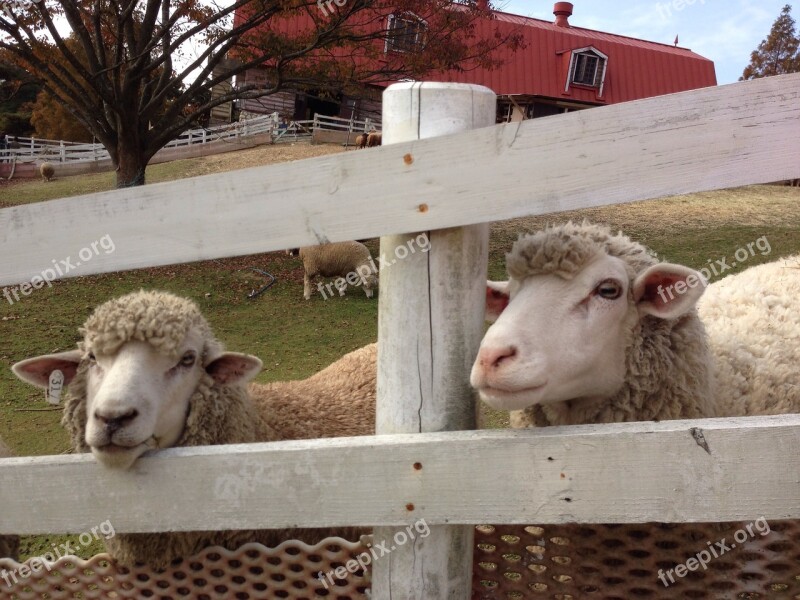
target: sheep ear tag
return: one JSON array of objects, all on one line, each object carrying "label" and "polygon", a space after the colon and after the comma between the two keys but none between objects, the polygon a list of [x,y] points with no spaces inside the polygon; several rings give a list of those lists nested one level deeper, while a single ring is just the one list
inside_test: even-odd
[{"label": "sheep ear tag", "polygon": [[55,369],[50,373],[46,395],[46,399],[49,404],[55,405],[59,405],[61,401],[61,394],[64,384],[64,375],[61,370]]}]

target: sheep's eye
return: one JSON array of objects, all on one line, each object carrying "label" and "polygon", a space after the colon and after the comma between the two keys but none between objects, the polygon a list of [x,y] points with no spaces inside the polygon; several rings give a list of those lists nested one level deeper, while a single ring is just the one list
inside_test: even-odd
[{"label": "sheep's eye", "polygon": [[93,352],[89,352],[87,357],[89,361],[93,363],[96,362],[96,357],[94,353]]},{"label": "sheep's eye", "polygon": [[196,360],[196,356],[195,352],[191,351],[187,351],[182,357],[179,362],[178,365],[182,367],[190,367],[194,365]]},{"label": "sheep's eye", "polygon": [[595,292],[600,297],[611,300],[619,298],[622,293],[622,286],[617,282],[613,280],[607,280],[602,282],[596,287]]}]

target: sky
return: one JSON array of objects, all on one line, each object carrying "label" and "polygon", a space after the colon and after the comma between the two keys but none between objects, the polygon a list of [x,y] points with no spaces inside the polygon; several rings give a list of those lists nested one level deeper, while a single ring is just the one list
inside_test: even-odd
[{"label": "sky", "polygon": [[[785,4],[792,4],[792,15],[797,21],[800,16],[800,2],[793,3],[789,0],[631,0],[623,1],[597,0],[572,0],[574,8],[570,23],[575,26],[598,30],[673,45],[675,36],[679,35],[679,45],[714,61],[718,84],[725,84],[737,81],[750,60],[750,54],[767,35]],[[496,8],[511,13],[553,21],[553,2],[546,0],[495,0]]]}]

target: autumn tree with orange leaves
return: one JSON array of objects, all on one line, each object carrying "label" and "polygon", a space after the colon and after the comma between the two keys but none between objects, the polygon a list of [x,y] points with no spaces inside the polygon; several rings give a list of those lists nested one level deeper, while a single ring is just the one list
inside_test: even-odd
[{"label": "autumn tree with orange leaves", "polygon": [[795,22],[791,15],[791,6],[787,4],[783,8],[780,15],[773,24],[769,34],[751,54],[751,62],[745,69],[739,80],[747,80],[790,73],[800,72],[800,37],[797,33]]},{"label": "autumn tree with orange leaves", "polygon": [[[16,4],[0,16],[0,46],[40,82],[108,150],[117,169],[117,187],[144,185],[146,165],[159,149],[194,124],[213,107],[235,99],[261,97],[289,87],[340,90],[357,85],[411,78],[419,79],[432,72],[496,66],[493,50],[502,45],[518,46],[521,38],[496,35],[480,40],[475,32],[476,19],[492,18],[484,3],[472,0],[457,3],[441,0],[350,0],[327,4],[323,11],[318,0],[40,0],[23,8]],[[423,42],[414,52],[385,52],[389,14],[412,14],[426,25]],[[211,99],[210,88],[255,66],[267,70],[269,86],[238,85],[228,93]],[[77,40],[77,48],[66,41],[71,37]]]}]

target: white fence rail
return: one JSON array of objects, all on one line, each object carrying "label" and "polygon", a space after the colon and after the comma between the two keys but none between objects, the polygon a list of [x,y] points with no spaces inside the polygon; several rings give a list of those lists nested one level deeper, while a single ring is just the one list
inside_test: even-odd
[{"label": "white fence rail", "polygon": [[[446,137],[386,145],[369,153],[352,153],[0,210],[0,248],[4,256],[0,286],[28,281],[60,258],[107,234],[114,238],[115,253],[96,256],[73,276],[260,252],[315,243],[448,228],[524,216],[800,177],[800,73],[702,90],[542,119],[489,127]],[[0,459],[0,533],[79,531],[110,518],[118,531],[137,531],[264,527],[410,524],[423,517],[433,526],[492,521],[514,523],[693,521],[800,518],[800,416],[496,432],[423,433],[397,436],[169,450],[141,460],[131,473],[107,472],[86,456]],[[444,564],[449,545],[416,541],[413,566],[398,559],[401,570],[376,579],[372,598],[445,598],[448,591],[412,569],[424,564]],[[435,335],[457,331],[463,315],[445,315],[438,279],[416,288],[397,281],[381,287],[382,302],[425,294],[434,314],[443,314]],[[427,395],[421,380],[418,392],[410,385],[394,398],[398,420],[419,409],[421,429]],[[424,84],[407,86],[420,137],[434,135],[439,124],[422,117]],[[418,374],[434,377],[433,346],[396,360],[416,361]],[[453,229],[427,257],[454,251],[464,230]],[[452,590],[468,587],[469,573],[452,574]],[[449,296],[457,296],[475,281],[450,282]],[[690,429],[701,427],[710,452],[698,446]],[[419,335],[421,318],[407,325],[403,335]],[[440,415],[442,428],[454,427],[452,415]],[[436,394],[450,394],[456,385],[448,381]],[[248,463],[271,476],[248,475]],[[374,195],[379,181],[381,202],[363,202]],[[190,512],[175,497],[193,498]],[[444,527],[440,540],[455,539]]]},{"label": "white fence rail", "polygon": [[314,120],[301,120],[297,121],[292,121],[279,127],[273,134],[273,143],[289,141],[293,141],[310,140],[312,136],[314,125]]},{"label": "white fence rail", "polygon": [[[504,523],[511,524],[580,522],[595,523],[736,521],[761,516],[774,520],[800,517],[800,415],[560,427],[525,430],[449,432],[172,449],[141,459],[131,474],[99,468],[90,454],[50,457],[21,457],[0,461],[0,533],[44,533],[56,531],[82,531],[109,518],[117,531],[214,530],[288,526],[392,525],[410,524],[423,517],[428,524]],[[699,446],[689,429],[700,426],[710,452]],[[193,498],[193,511],[173,498]]]},{"label": "white fence rail", "polygon": [[314,116],[313,125],[314,129],[320,129],[359,133],[364,132],[368,132],[372,130],[381,131],[382,128],[381,123],[368,119],[364,120],[348,119],[332,116],[327,116],[318,114]]},{"label": "white fence rail", "polygon": [[[61,163],[95,161],[109,159],[109,154],[101,143],[80,143],[11,136],[5,136],[6,150],[0,149],[0,161],[23,163],[46,161]],[[275,121],[271,114],[239,122],[212,127],[188,130],[167,144],[164,148],[184,147],[216,141],[236,139],[271,132],[275,126]]]},{"label": "white fence rail", "polygon": [[[95,257],[82,269],[69,272],[74,276],[270,251],[328,241],[361,239],[388,234],[431,230],[602,205],[796,178],[800,167],[800,74],[676,94],[536,120],[499,125],[446,137],[384,146],[368,155],[350,153],[193,178],[9,208],[0,212],[0,242],[6,259],[0,277],[0,286],[28,281],[57,259],[108,233],[118,245],[114,253]],[[184,223],[188,203],[195,217],[176,235],[176,223]],[[363,203],[376,194],[376,181],[380,182],[380,203]],[[118,219],[107,218],[107,206],[113,206]],[[47,222],[59,222],[59,228],[46,227]]]},{"label": "white fence rail", "polygon": [[[381,130],[380,124],[370,120],[363,121],[318,115],[312,120],[294,121],[281,126],[276,114],[264,115],[232,123],[206,128],[199,128],[186,131],[163,147],[172,148],[185,147],[217,141],[224,141],[268,133],[272,134],[273,142],[306,140],[311,138],[312,130],[324,130],[361,132],[373,129]],[[3,140],[5,148],[0,148],[0,162],[33,163],[44,161],[63,163],[97,161],[111,158],[109,154],[102,144],[63,141],[7,135]]]}]

